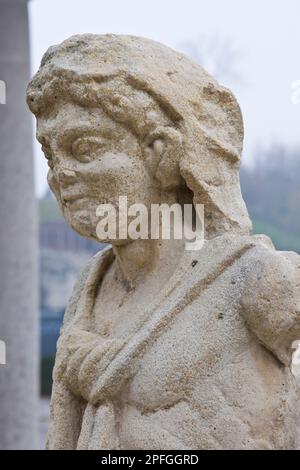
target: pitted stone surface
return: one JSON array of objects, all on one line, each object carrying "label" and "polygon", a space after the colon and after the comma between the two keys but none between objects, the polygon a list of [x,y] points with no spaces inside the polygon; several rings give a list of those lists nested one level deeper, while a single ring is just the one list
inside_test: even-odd
[{"label": "pitted stone surface", "polygon": [[96,255],[80,275],[66,312],[56,357],[48,445],[49,449],[294,449],[300,446],[299,389],[290,369],[293,341],[300,339],[300,257],[294,253],[277,252],[267,237],[250,235],[251,225],[240,191],[239,168],[243,137],[242,115],[233,94],[221,86],[198,65],[186,57],[156,42],[136,37],[109,35],[83,35],[72,37],[47,51],[38,72],[28,86],[28,105],[37,118],[37,135],[49,163],[49,184],[68,223],[83,236],[96,239],[96,209],[99,204],[110,203],[117,207],[119,195],[128,197],[128,204],[143,203],[148,209],[152,203],[203,203],[205,207],[205,243],[201,250],[189,253],[181,240],[109,240],[112,246]]}]

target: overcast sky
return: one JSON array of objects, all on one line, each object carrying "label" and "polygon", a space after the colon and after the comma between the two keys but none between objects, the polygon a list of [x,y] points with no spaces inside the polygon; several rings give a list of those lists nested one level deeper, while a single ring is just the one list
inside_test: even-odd
[{"label": "overcast sky", "polygon": [[[81,33],[117,33],[144,36],[164,43],[176,49],[184,50],[189,42],[203,51],[214,53],[213,45],[217,44],[217,58],[220,59],[220,51],[235,56],[231,73],[220,75],[220,82],[231,88],[237,97],[243,112],[245,128],[244,161],[250,163],[257,145],[269,145],[274,142],[281,143],[288,146],[300,146],[300,104],[296,105],[292,103],[292,83],[300,78],[300,0],[294,0],[41,0],[32,0],[29,4],[31,33],[32,73],[38,68],[42,55],[49,46],[60,42],[71,35]],[[45,191],[47,166],[37,144],[35,146],[36,188],[39,196]],[[203,61],[210,72],[215,72],[214,65],[206,55]]]}]

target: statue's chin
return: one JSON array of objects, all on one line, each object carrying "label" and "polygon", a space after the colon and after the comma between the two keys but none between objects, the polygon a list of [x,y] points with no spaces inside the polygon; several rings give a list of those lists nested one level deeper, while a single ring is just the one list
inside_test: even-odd
[{"label": "statue's chin", "polygon": [[133,241],[129,239],[119,239],[117,233],[115,238],[105,238],[97,235],[96,231],[97,223],[100,221],[93,214],[92,212],[84,209],[80,210],[71,210],[67,206],[63,206],[63,214],[66,221],[69,226],[81,236],[102,243],[111,244],[117,246],[123,246]]},{"label": "statue's chin", "polygon": [[73,212],[74,211],[70,212],[67,208],[64,207],[63,212],[64,217],[68,225],[81,236],[98,241],[99,241],[96,234],[96,226],[97,220],[93,221],[90,213],[85,210]]}]

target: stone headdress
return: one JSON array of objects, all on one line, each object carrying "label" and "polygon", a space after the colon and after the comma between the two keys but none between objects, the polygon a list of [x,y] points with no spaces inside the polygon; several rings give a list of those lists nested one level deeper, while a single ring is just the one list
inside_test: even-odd
[{"label": "stone headdress", "polygon": [[76,35],[56,46],[50,47],[44,56],[39,70],[28,86],[28,105],[37,118],[41,113],[47,113],[56,99],[69,97],[82,105],[101,106],[114,119],[130,127],[138,136],[141,142],[151,145],[151,140],[161,137],[175,141],[171,155],[167,155],[169,168],[175,170],[165,176],[161,170],[160,178],[166,186],[181,182],[186,185],[193,194],[193,203],[205,203],[205,221],[207,236],[211,237],[231,230],[244,234],[250,233],[251,223],[240,191],[239,170],[243,139],[243,125],[241,111],[235,98],[229,90],[221,86],[200,66],[182,54],[151,40],[130,36],[108,35]]}]

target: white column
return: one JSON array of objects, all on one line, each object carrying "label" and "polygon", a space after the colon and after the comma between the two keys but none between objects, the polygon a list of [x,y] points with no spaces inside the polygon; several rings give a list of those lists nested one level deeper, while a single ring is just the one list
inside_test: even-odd
[{"label": "white column", "polygon": [[0,79],[6,83],[6,104],[0,104],[0,339],[6,342],[6,365],[0,365],[0,449],[26,449],[35,448],[37,444],[38,383],[38,327],[37,304],[37,236],[36,207],[34,195],[31,117],[25,102],[25,91],[30,75],[27,4],[25,0],[0,0]]}]

